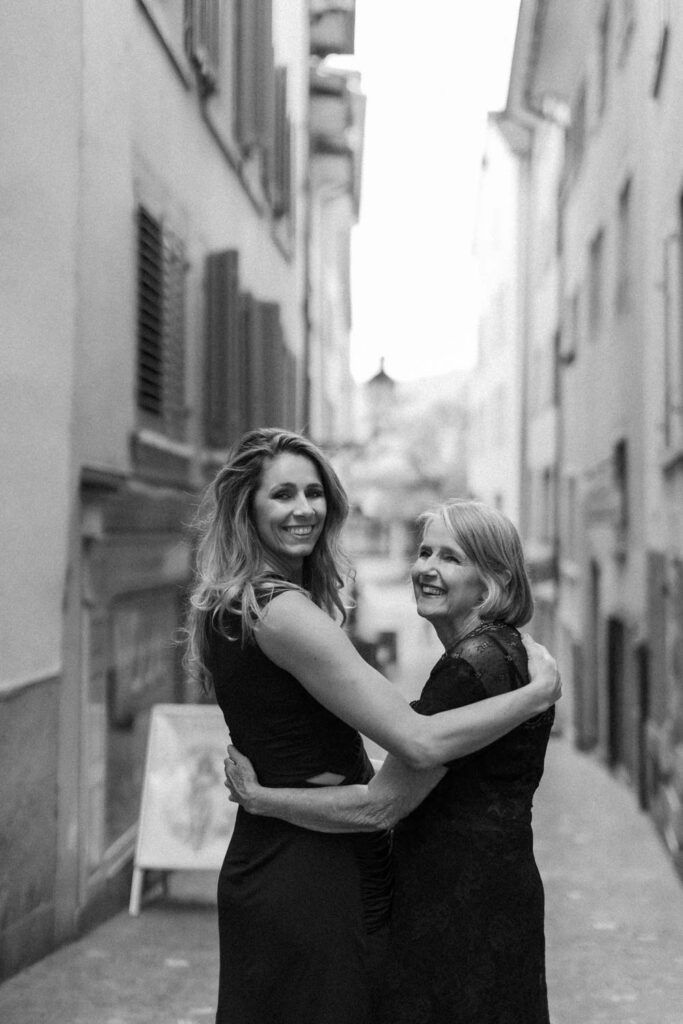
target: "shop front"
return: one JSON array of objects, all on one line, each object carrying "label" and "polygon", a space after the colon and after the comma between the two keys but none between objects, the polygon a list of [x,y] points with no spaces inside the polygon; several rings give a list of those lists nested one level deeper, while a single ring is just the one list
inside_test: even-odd
[{"label": "shop front", "polygon": [[81,720],[79,920],[99,916],[98,905],[121,901],[128,883],[136,835],[151,710],[156,703],[182,702],[188,699],[182,671],[182,629],[191,563],[190,543],[184,527],[191,515],[191,496],[169,490],[122,487],[111,494],[90,488],[84,495],[83,510],[81,616]]}]

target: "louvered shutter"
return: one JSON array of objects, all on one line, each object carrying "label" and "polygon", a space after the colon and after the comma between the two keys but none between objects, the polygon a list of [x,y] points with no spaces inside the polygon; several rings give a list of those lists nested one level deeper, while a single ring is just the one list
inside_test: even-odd
[{"label": "louvered shutter", "polygon": [[243,152],[248,153],[256,144],[258,135],[256,56],[256,44],[258,24],[258,0],[235,0],[235,43],[234,66],[235,70],[234,89],[234,126],[235,136]]},{"label": "louvered shutter", "polygon": [[266,316],[264,312],[264,304],[250,296],[249,311],[248,352],[249,382],[248,390],[249,414],[248,419],[250,429],[256,429],[266,425],[266,390],[265,385],[266,375],[265,326]]},{"label": "louvered shutter", "polygon": [[241,406],[240,314],[239,299],[239,259],[236,249],[209,255],[206,262],[206,359],[205,422],[206,440],[211,446],[222,447],[234,440],[242,427]]},{"label": "louvered shutter", "polygon": [[288,429],[296,430],[298,425],[296,411],[297,407],[296,403],[297,381],[297,362],[295,357],[283,343],[284,372],[285,390],[284,398],[285,412],[285,424]]},{"label": "louvered shutter", "polygon": [[163,419],[165,431],[172,439],[181,440],[185,437],[186,408],[185,403],[185,274],[186,270],[184,248],[180,240],[169,232],[164,232],[164,284],[163,379]]},{"label": "louvered shutter", "polygon": [[215,88],[218,79],[220,55],[220,0],[185,0],[186,50],[199,75],[204,92],[210,92]]},{"label": "louvered shutter", "polygon": [[288,72],[286,67],[280,67],[275,70],[275,128],[274,151],[273,186],[272,200],[273,204],[273,211],[276,216],[281,216],[289,212],[289,199],[290,177],[289,165],[290,157],[290,124],[287,111]]},{"label": "louvered shutter", "polygon": [[271,426],[281,426],[283,422],[283,391],[284,387],[281,332],[280,319],[280,309],[278,303],[263,303],[261,313],[263,325],[264,367],[264,413],[266,423]]},{"label": "louvered shutter", "polygon": [[177,440],[182,440],[185,432],[185,257],[182,242],[143,207],[139,207],[137,220],[138,234],[138,311],[137,334],[138,356],[137,379],[137,406],[151,425]]},{"label": "louvered shutter", "polygon": [[137,396],[138,408],[153,416],[161,418],[163,403],[163,302],[164,298],[163,241],[161,224],[153,218],[141,207],[138,211],[138,363]]}]

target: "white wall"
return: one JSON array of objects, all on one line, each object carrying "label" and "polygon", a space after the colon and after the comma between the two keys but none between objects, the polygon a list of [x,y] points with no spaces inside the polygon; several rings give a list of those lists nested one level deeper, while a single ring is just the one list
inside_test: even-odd
[{"label": "white wall", "polygon": [[66,0],[56,6],[33,0],[22,0],[22,4],[3,4],[0,19],[0,93],[3,97],[2,132],[2,203],[0,207],[0,299],[3,361],[0,377],[0,472],[3,481],[2,516],[2,589],[0,593],[0,685],[22,682],[58,673],[61,666],[62,603],[66,571],[73,350],[78,311],[77,246],[81,80],[81,41],[80,2]]},{"label": "white wall", "polygon": [[520,420],[521,414],[520,361],[520,315],[518,289],[518,199],[519,177],[517,161],[494,122],[490,119],[486,139],[486,155],[481,178],[475,249],[480,272],[481,308],[478,363],[471,377],[470,394],[471,423],[468,448],[468,486],[476,497],[491,504],[497,504],[514,522],[519,522]]}]

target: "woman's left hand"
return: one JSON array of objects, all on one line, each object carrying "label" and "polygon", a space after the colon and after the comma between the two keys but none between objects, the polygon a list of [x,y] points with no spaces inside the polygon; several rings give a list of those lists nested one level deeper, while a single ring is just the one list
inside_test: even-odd
[{"label": "woman's left hand", "polygon": [[536,688],[540,699],[539,712],[543,711],[558,701],[562,694],[562,687],[560,674],[555,660],[545,647],[537,643],[527,633],[522,633],[521,637],[527,652],[529,673],[531,678],[530,685]]},{"label": "woman's left hand", "polygon": [[243,755],[234,746],[228,745],[228,757],[224,758],[225,784],[230,793],[230,800],[239,804],[249,811],[251,802],[257,794],[260,788],[257,776],[249,759]]}]

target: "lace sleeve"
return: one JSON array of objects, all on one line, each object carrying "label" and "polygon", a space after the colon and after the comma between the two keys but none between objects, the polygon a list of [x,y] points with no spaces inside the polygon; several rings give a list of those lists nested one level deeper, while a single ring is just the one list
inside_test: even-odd
[{"label": "lace sleeve", "polygon": [[420,714],[431,715],[467,705],[483,699],[487,696],[476,670],[466,661],[460,658],[448,658],[440,669],[434,672],[426,684],[418,700],[411,702],[411,706]]},{"label": "lace sleeve", "polygon": [[497,629],[493,626],[490,631],[467,639],[460,648],[458,655],[469,663],[480,679],[486,696],[493,696],[516,689],[528,682],[528,677],[526,653],[518,633],[510,627]]}]

